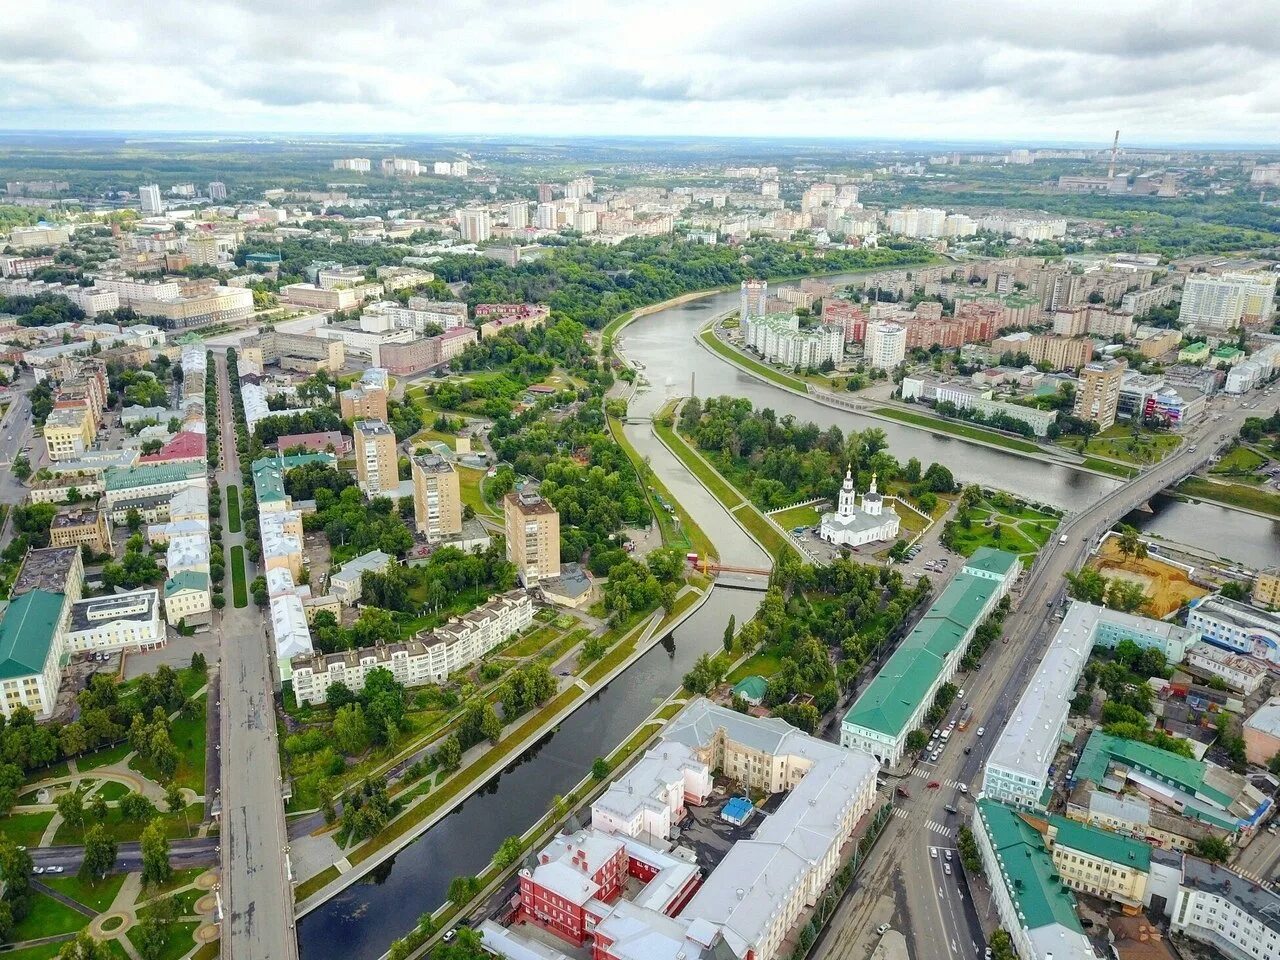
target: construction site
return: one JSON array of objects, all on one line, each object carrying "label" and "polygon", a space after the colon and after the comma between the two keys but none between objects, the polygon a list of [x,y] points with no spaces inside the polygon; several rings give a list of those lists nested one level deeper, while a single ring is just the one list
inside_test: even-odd
[{"label": "construction site", "polygon": [[1164,559],[1157,553],[1149,552],[1145,558],[1121,553],[1119,536],[1109,536],[1104,539],[1090,565],[1106,577],[1123,579],[1140,584],[1148,598],[1147,615],[1156,618],[1164,618],[1189,602],[1209,594],[1213,590],[1196,582],[1195,569]]}]

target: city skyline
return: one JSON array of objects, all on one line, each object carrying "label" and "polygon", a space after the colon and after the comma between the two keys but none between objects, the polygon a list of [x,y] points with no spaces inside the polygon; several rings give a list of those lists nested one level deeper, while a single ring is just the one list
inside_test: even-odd
[{"label": "city skyline", "polygon": [[562,0],[518,5],[447,2],[417,11],[375,1],[356,10],[329,1],[274,10],[233,0],[210,3],[130,4],[110,0],[99,4],[38,2],[14,11],[0,43],[0,79],[11,93],[0,130],[319,132],[590,136],[738,136],[993,141],[1103,141],[1118,126],[1129,143],[1275,144],[1280,114],[1280,82],[1264,68],[1278,28],[1264,4],[1153,4],[984,4],[980,12],[913,1],[884,7],[850,0],[807,3],[784,20],[763,3],[584,7]]}]

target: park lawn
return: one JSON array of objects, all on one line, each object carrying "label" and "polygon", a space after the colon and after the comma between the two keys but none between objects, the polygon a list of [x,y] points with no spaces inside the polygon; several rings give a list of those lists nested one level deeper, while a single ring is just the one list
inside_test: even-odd
[{"label": "park lawn", "polygon": [[1209,500],[1230,506],[1236,506],[1274,516],[1280,517],[1280,495],[1247,485],[1238,483],[1223,483],[1215,482],[1194,475],[1180,483],[1177,488],[1180,493],[1195,498]]},{"label": "park lawn", "polygon": [[[168,895],[179,904],[178,916],[195,915],[195,904],[208,892],[197,888],[192,888],[179,893]],[[162,897],[158,895],[149,904],[138,911],[139,917],[144,917],[154,913],[158,902]]]},{"label": "park lawn", "polygon": [[126,878],[126,874],[117,873],[95,882],[85,882],[75,875],[45,876],[41,878],[42,882],[59,893],[72,899],[100,913],[106,912],[118,893]]},{"label": "park lawn", "polygon": [[[179,960],[194,948],[194,933],[200,925],[200,921],[180,921],[164,925],[169,937],[153,960]],[[136,951],[139,946],[130,934],[125,933]]]},{"label": "park lawn", "polygon": [[86,926],[91,919],[46,894],[33,889],[29,899],[29,911],[22,921],[16,925],[11,939],[15,942],[38,939],[75,932]]},{"label": "park lawn", "polygon": [[238,533],[242,530],[240,503],[237,486],[229,485],[226,490],[228,515],[227,519],[229,532]]},{"label": "park lawn", "polygon": [[1086,457],[1082,463],[1083,467],[1124,479],[1130,479],[1139,472],[1136,467],[1128,466],[1104,458],[1094,457]]},{"label": "park lawn", "polygon": [[233,585],[233,603],[236,608],[246,607],[248,602],[247,585],[246,581],[247,577],[244,564],[244,549],[242,545],[236,545],[231,548],[230,554]]},{"label": "park lawn", "polygon": [[1116,424],[1089,440],[1086,446],[1086,453],[1098,455],[1136,464],[1153,464],[1159,462],[1180,445],[1182,439],[1175,434],[1154,432],[1142,430],[1135,436],[1130,425]]},{"label": "park lawn", "polygon": [[121,799],[131,791],[125,784],[114,781],[105,781],[93,796],[100,796],[107,801],[117,801]]},{"label": "park lawn", "polygon": [[1224,455],[1221,460],[1210,468],[1210,473],[1240,477],[1249,477],[1268,462],[1267,458],[1248,447],[1241,445]]},{"label": "park lawn", "polygon": [[[204,804],[194,803],[187,807],[185,821],[181,811],[175,814],[164,812],[156,815],[163,827],[165,836],[170,839],[184,839],[195,836],[203,818]],[[118,808],[109,808],[103,824],[106,834],[119,842],[138,841],[147,823],[124,820]],[[63,823],[55,835],[53,845],[78,845],[82,843],[82,829]]]},{"label": "park lawn", "polygon": [[33,848],[39,845],[42,836],[54,815],[53,810],[39,813],[11,814],[0,819],[0,832],[15,844]]},{"label": "park lawn", "polygon": [[561,636],[563,631],[551,626],[544,626],[522,637],[510,646],[500,651],[501,655],[505,657],[522,658],[532,656],[540,652],[549,644]]},{"label": "park lawn", "polygon": [[772,519],[787,531],[803,526],[816,526],[821,519],[820,504],[805,506],[795,507],[771,514]]},{"label": "park lawn", "polygon": [[78,757],[76,761],[78,769],[82,772],[95,769],[109,764],[121,762],[132,750],[127,741],[122,743]]},{"label": "park lawn", "polygon": [[[61,949],[65,945],[64,942],[54,942],[3,953],[4,960],[54,960],[58,955]],[[128,954],[122,954],[126,959]]]},{"label": "park lawn", "polygon": [[144,898],[149,899],[167,894],[193,883],[201,875],[206,872],[208,868],[197,867],[180,870],[174,870],[168,881],[153,888],[146,888]]},{"label": "park lawn", "polygon": [[340,875],[336,866],[330,865],[320,872],[296,885],[294,891],[294,897],[295,903],[300,902],[319,891],[329,883],[337,879]]},{"label": "park lawn", "polygon": [[108,960],[132,960],[131,956],[124,947],[118,938],[101,941],[102,945],[106,952]]},{"label": "park lawn", "polygon": [[965,530],[957,523],[953,536],[953,544],[956,551],[962,555],[968,557],[981,547],[987,546],[1022,554],[1035,554],[1039,545],[1024,535],[1012,525],[998,524],[1001,532],[998,540],[995,535],[995,527],[987,527],[976,516],[969,530]]},{"label": "park lawn", "polygon": [[464,506],[471,506],[477,515],[500,516],[499,512],[489,505],[483,494],[483,482],[485,478],[486,471],[478,468],[473,468],[457,465],[456,469],[459,477],[460,492],[462,501]]},{"label": "park lawn", "polygon": [[960,421],[950,420],[939,417],[886,407],[882,407],[872,410],[876,414],[905,423],[934,431],[953,435],[965,439],[983,442],[1019,452],[1032,453],[1040,452],[1040,448],[1030,441],[1006,435],[975,425]]},{"label": "park lawn", "polygon": [[734,685],[751,675],[758,675],[767,678],[781,670],[783,664],[781,656],[775,651],[761,650],[746,660],[731,672],[726,679],[727,684]]},{"label": "park lawn", "polygon": [[411,438],[410,442],[415,448],[419,445],[424,445],[434,442],[440,442],[445,444],[452,450],[456,450],[456,435],[439,431],[432,428],[422,430]]},{"label": "park lawn", "polygon": [[676,455],[695,476],[716,498],[727,509],[731,509],[744,502],[744,498],[706,461],[697,455],[690,444],[662,419],[661,412],[654,422],[654,428],[660,439],[666,441]]},{"label": "park lawn", "polygon": [[[206,718],[207,698],[203,696],[194,702],[199,705],[194,717],[179,716],[171,723],[171,738],[179,754],[179,762],[174,779],[178,786],[191,789],[198,795],[202,795],[204,790],[206,741]],[[130,768],[157,783],[162,783],[163,779],[150,762],[138,755],[130,761]]]},{"label": "park lawn", "polygon": [[804,381],[780,371],[755,359],[744,352],[735,349],[719,340],[711,330],[706,330],[699,334],[699,339],[714,351],[727,359],[776,384],[789,389],[803,392],[807,389]]}]

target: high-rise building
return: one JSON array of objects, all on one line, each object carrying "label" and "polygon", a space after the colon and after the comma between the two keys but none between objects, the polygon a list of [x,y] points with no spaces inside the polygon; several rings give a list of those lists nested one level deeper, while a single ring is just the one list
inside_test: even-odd
[{"label": "high-rise building", "polygon": [[573,217],[574,229],[579,232],[585,234],[595,233],[598,229],[598,216],[597,212],[593,210],[587,211],[576,211]]},{"label": "high-rise building", "polygon": [[335,159],[332,163],[332,169],[337,170],[342,170],[359,173],[369,173],[371,170],[371,162],[369,158],[347,158],[345,159]]},{"label": "high-rise building", "polygon": [[545,578],[558,576],[560,569],[560,549],[559,516],[554,507],[534,491],[518,490],[508,493],[504,499],[504,519],[507,559],[516,566],[521,583],[527,586]]},{"label": "high-rise building", "polygon": [[1178,321],[1185,325],[1193,323],[1198,329],[1224,331],[1245,323],[1265,322],[1270,319],[1274,306],[1276,276],[1251,273],[1225,273],[1219,276],[1198,274],[1188,277],[1184,286]]},{"label": "high-rise building", "polygon": [[537,189],[537,198],[539,203],[550,203],[554,198],[554,188],[552,184],[546,183],[539,183]]},{"label": "high-rise building", "polygon": [[1100,431],[1105,430],[1115,423],[1122,379],[1127,365],[1122,362],[1111,360],[1088,363],[1081,369],[1073,413],[1078,418],[1097,423]]},{"label": "high-rise building", "polygon": [[469,172],[469,165],[467,161],[455,161],[450,163],[450,168],[449,172],[452,177],[466,177]]},{"label": "high-rise building", "polygon": [[556,230],[558,226],[558,210],[555,203],[547,201],[538,203],[535,214],[535,226],[541,230]]},{"label": "high-rise building", "polygon": [[746,320],[752,317],[763,317],[766,312],[766,302],[768,298],[768,286],[766,280],[745,280],[741,282],[740,295],[740,320]]},{"label": "high-rise building", "polygon": [[507,206],[508,225],[510,229],[517,230],[526,228],[529,224],[529,208],[527,202],[521,201],[520,202],[512,203]]},{"label": "high-rise building", "polygon": [[360,488],[369,496],[375,496],[397,489],[399,485],[396,441],[392,429],[382,420],[370,419],[357,421],[354,430],[357,477]]},{"label": "high-rise building", "polygon": [[475,243],[490,240],[491,232],[491,224],[489,210],[482,208],[459,209],[456,213],[460,235],[463,240]]},{"label": "high-rise building", "polygon": [[351,388],[341,391],[339,395],[341,417],[345,420],[357,420],[370,419],[385,420],[387,416],[387,390],[368,384],[357,382]]},{"label": "high-rise building", "polygon": [[212,202],[223,201],[227,199],[227,189],[225,183],[218,181],[213,181],[208,184],[208,196]]},{"label": "high-rise building", "polygon": [[155,215],[163,212],[163,203],[159,186],[155,184],[144,185],[139,188],[139,194],[141,205],[141,212],[145,215]]},{"label": "high-rise building", "polygon": [[415,525],[418,532],[426,536],[428,540],[435,540],[460,533],[462,529],[462,508],[459,477],[453,463],[434,454],[414,456],[412,463],[412,472]]},{"label": "high-rise building", "polygon": [[588,196],[594,192],[594,181],[593,177],[588,176],[571,180],[566,184],[565,191],[565,199],[581,199]]},{"label": "high-rise building", "polygon": [[907,337],[908,332],[906,326],[881,320],[869,322],[865,330],[864,360],[874,368],[892,370],[901,364],[905,357]]}]

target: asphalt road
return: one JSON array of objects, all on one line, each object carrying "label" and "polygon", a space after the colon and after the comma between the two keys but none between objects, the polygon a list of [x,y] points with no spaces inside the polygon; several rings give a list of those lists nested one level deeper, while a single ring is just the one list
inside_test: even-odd
[{"label": "asphalt road", "polygon": [[0,421],[0,503],[19,504],[25,501],[26,491],[22,484],[12,473],[10,468],[14,460],[21,452],[24,445],[31,440],[33,431],[30,402],[25,391],[32,385],[31,378],[25,375],[10,389],[12,399]]},{"label": "asphalt road", "polygon": [[[170,847],[170,863],[176,869],[214,866],[218,864],[220,853],[219,840],[216,836],[196,839],[172,841]],[[52,866],[62,866],[66,874],[75,874],[79,868],[83,855],[83,846],[59,846],[44,848],[30,848],[28,852],[37,868],[47,869]],[[115,872],[132,872],[141,870],[140,844],[136,842],[119,843]]]},{"label": "asphalt road", "polygon": [[[950,877],[942,870],[946,848],[954,848],[957,830],[971,819],[973,792],[981,787],[981,772],[988,753],[1056,629],[1056,601],[1065,596],[1064,573],[1080,568],[1099,536],[1131,510],[1205,463],[1218,448],[1218,435],[1234,436],[1246,416],[1268,416],[1277,406],[1275,399],[1254,394],[1244,399],[1255,408],[1245,410],[1237,398],[1215,400],[1206,421],[1191,430],[1177,453],[1084,511],[1068,517],[1015,590],[1016,609],[1005,619],[1005,643],[993,645],[977,675],[959,675],[954,681],[964,692],[975,714],[967,731],[955,731],[937,763],[922,762],[900,781],[886,777],[890,790],[901,783],[912,796],[897,800],[898,810],[814,953],[815,960],[862,960],[875,940],[874,927],[882,921],[907,932],[911,953],[922,960],[958,960],[982,957],[985,939],[955,854]],[[875,894],[894,894],[895,908],[891,917],[884,916]],[[940,849],[939,861],[930,856],[930,847]],[[945,808],[950,804],[959,812],[951,815]]]},{"label": "asphalt road", "polygon": [[[227,601],[218,626],[221,655],[221,871],[225,921],[221,938],[223,958],[238,960],[292,960],[298,956],[281,784],[274,704],[272,655],[264,617],[252,603],[237,610],[231,600],[232,573],[227,569]],[[241,486],[225,354],[215,353],[215,372],[219,385],[222,463],[218,481],[224,498],[229,485]],[[229,565],[232,546],[244,543],[244,535],[224,528],[224,545]]]}]

